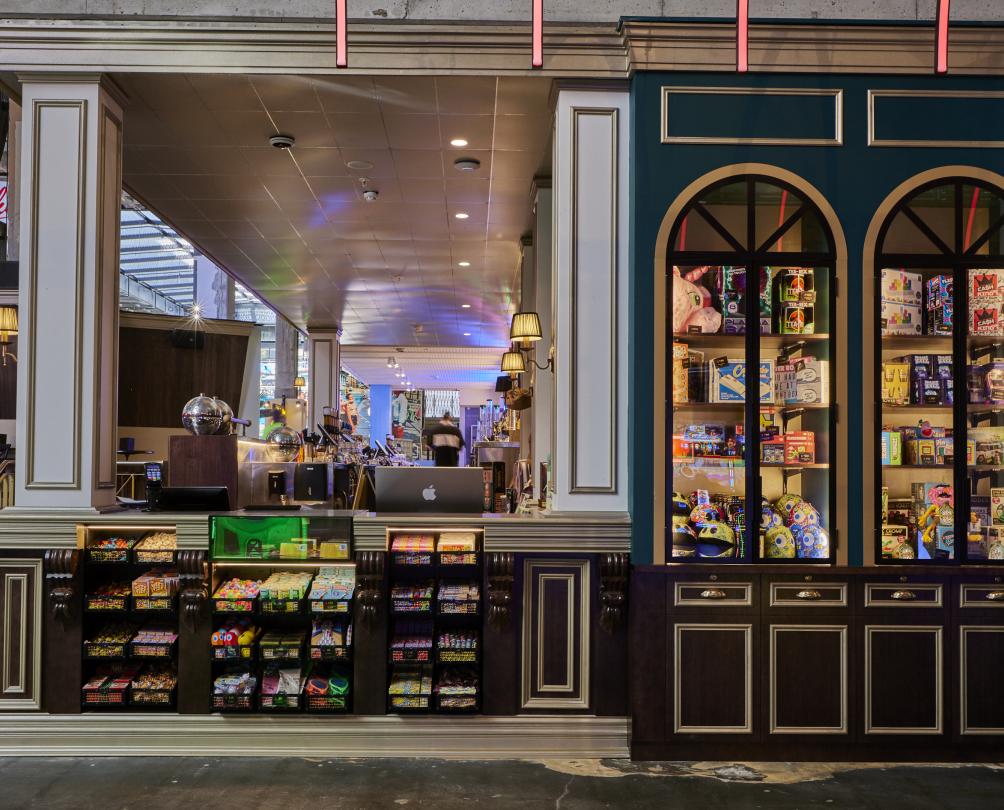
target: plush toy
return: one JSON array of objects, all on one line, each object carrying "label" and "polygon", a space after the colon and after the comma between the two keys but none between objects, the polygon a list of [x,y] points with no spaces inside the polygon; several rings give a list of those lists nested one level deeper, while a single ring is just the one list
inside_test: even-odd
[{"label": "plush toy", "polygon": [[722,315],[711,306],[710,292],[704,287],[696,284],[682,276],[678,267],[673,267],[673,333],[685,333],[691,331],[691,327],[698,327],[701,333],[716,333],[720,331],[722,323]]}]

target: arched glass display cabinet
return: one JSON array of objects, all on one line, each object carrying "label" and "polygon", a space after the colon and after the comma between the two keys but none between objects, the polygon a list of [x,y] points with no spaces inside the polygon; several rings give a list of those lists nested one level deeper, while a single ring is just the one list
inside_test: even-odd
[{"label": "arched glass display cabinet", "polygon": [[875,559],[889,563],[946,563],[1004,561],[1004,224],[1004,191],[987,184],[962,177],[923,185],[897,204],[880,229],[876,257],[876,341],[877,477],[876,510],[881,516]]},{"label": "arched glass display cabinet", "polygon": [[832,465],[835,458],[835,413],[830,406],[835,380],[834,334],[835,260],[833,237],[821,213],[799,190],[767,176],[733,177],[708,187],[688,203],[672,227],[666,268],[671,319],[667,324],[667,435],[671,437],[668,453],[666,559],[670,563],[705,562],[833,563],[835,556],[836,497]]}]

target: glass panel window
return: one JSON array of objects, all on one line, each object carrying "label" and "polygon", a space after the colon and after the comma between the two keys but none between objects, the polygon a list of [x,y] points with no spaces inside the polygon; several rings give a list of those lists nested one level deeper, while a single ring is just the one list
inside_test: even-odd
[{"label": "glass panel window", "polygon": [[667,499],[666,562],[734,561],[739,562],[832,561],[833,480],[830,471],[833,438],[831,400],[833,373],[831,306],[833,294],[832,240],[819,212],[792,189],[761,178],[745,177],[702,193],[676,224],[667,268],[670,321],[666,331],[671,364]]}]

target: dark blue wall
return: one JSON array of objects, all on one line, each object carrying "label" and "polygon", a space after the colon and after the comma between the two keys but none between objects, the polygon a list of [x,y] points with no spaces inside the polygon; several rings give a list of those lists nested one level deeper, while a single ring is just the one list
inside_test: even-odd
[{"label": "dark blue wall", "polygon": [[[652,389],[651,357],[656,333],[661,336],[664,324],[653,324],[653,261],[658,230],[667,208],[687,185],[711,171],[738,162],[760,162],[789,170],[817,188],[829,201],[839,218],[848,245],[848,286],[839,293],[849,299],[850,322],[847,326],[849,357],[836,357],[849,379],[849,402],[839,403],[849,445],[849,494],[839,500],[838,509],[850,509],[850,536],[840,541],[848,546],[850,564],[861,564],[865,539],[853,516],[874,506],[875,496],[862,491],[862,469],[874,459],[863,457],[860,437],[863,410],[874,405],[862,402],[861,319],[872,315],[872,301],[862,301],[862,258],[864,237],[877,207],[900,183],[923,171],[946,165],[968,165],[1004,173],[1004,152],[999,149],[891,147],[867,146],[867,90],[872,89],[1003,90],[1004,81],[997,79],[940,77],[861,77],[826,75],[754,75],[663,73],[639,73],[632,79],[632,198],[631,337],[631,415],[633,559],[637,565],[652,562],[652,518],[653,456],[664,449],[652,447],[651,430],[655,397],[665,395]],[[706,86],[844,89],[844,146],[758,146],[661,144],[661,88],[666,85],[685,87]],[[1004,139],[1004,134],[989,111],[974,110],[971,123],[972,139]],[[926,122],[920,115],[916,121],[900,121],[897,130],[922,132]],[[699,115],[699,104],[688,103],[687,110]]]}]

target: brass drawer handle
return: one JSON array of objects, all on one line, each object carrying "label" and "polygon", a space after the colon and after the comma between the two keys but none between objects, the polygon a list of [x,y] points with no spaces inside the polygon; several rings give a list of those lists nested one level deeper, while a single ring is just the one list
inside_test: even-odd
[{"label": "brass drawer handle", "polygon": [[909,601],[914,600],[918,597],[913,591],[907,590],[896,590],[891,595],[892,599],[900,601]]},{"label": "brass drawer handle", "polygon": [[989,601],[1004,601],[1004,591],[993,591],[987,593],[984,598]]},{"label": "brass drawer handle", "polygon": [[722,599],[727,598],[727,594],[725,591],[718,589],[705,589],[700,594],[700,598],[705,599]]},{"label": "brass drawer handle", "polygon": [[818,600],[822,598],[822,594],[816,590],[801,590],[795,594],[796,598],[802,600]]}]

